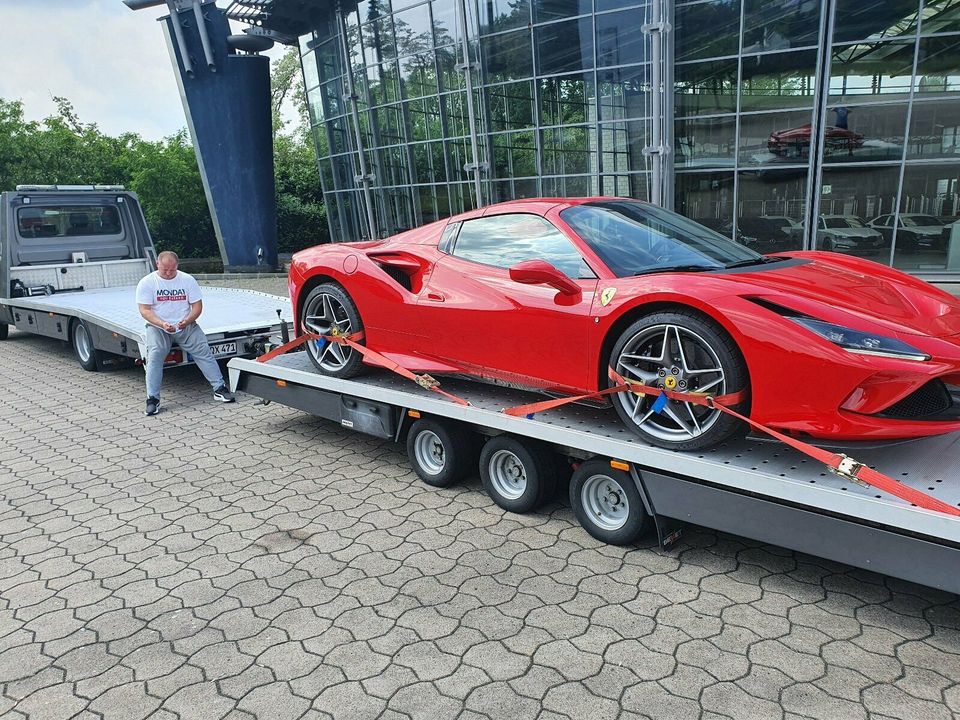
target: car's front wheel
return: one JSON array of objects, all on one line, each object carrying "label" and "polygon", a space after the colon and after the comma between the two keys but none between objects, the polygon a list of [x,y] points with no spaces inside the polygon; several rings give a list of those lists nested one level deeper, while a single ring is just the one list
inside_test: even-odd
[{"label": "car's front wheel", "polygon": [[[355,303],[341,286],[334,283],[324,283],[311,290],[303,302],[300,324],[302,331],[324,336],[338,335],[348,336],[359,332],[364,328]],[[315,367],[323,374],[341,378],[355,377],[362,370],[362,358],[358,352],[344,344],[321,339],[308,341],[306,346],[309,357]]]},{"label": "car's front wheel", "polygon": [[[735,343],[723,330],[707,319],[693,312],[678,310],[671,312],[656,312],[642,317],[630,325],[620,336],[612,350],[609,363],[619,375],[642,384],[681,392],[705,393],[718,396],[748,389],[746,365]],[[657,402],[659,396],[622,391],[612,398],[615,409],[625,424],[647,442],[662,447],[681,450],[696,450],[716,445],[745,429],[740,421],[715,409],[675,400]]]}]

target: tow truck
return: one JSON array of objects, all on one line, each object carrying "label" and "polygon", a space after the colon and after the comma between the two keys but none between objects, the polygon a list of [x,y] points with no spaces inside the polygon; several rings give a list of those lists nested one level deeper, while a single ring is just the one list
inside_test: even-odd
[{"label": "tow truck", "polygon": [[[960,517],[924,508],[859,483],[782,444],[750,436],[701,452],[680,452],[651,447],[632,435],[609,408],[576,403],[523,417],[502,412],[529,403],[536,396],[513,389],[445,378],[442,388],[466,403],[454,402],[388,371],[371,369],[361,376],[347,381],[317,373],[306,352],[291,352],[270,358],[232,360],[228,364],[231,388],[260,398],[263,404],[276,402],[377,437],[406,442],[410,466],[427,484],[443,487],[479,473],[492,500],[509,511],[518,509],[510,501],[511,491],[534,477],[555,477],[563,466],[588,471],[590,487],[570,500],[578,521],[594,537],[610,537],[629,498],[640,499],[637,515],[644,530],[656,532],[661,547],[669,548],[680,538],[684,523],[693,523],[960,594]],[[846,448],[861,463],[886,474],[907,486],[955,507],[960,506],[960,433],[913,441]]]},{"label": "tow truck", "polygon": [[[141,362],[145,355],[145,323],[138,310],[134,291],[139,280],[156,268],[156,253],[137,195],[117,185],[24,185],[0,194],[0,339],[6,339],[11,325],[19,330],[69,342],[81,367],[93,371]],[[290,300],[258,291],[207,286],[203,292],[204,311],[198,321],[217,359],[259,355],[277,338],[286,336],[292,319]],[[167,366],[191,364],[192,358],[175,346],[165,360]]]}]

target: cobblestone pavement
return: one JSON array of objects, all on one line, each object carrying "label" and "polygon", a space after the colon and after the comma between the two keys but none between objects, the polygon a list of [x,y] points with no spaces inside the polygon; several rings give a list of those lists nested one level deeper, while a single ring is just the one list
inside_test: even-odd
[{"label": "cobblestone pavement", "polygon": [[598,545],[577,526],[567,505],[559,502],[528,516],[506,515],[485,497],[477,480],[440,492],[423,486],[409,471],[402,448],[278,406],[258,407],[249,396],[232,406],[213,403],[195,368],[168,371],[160,416],[142,416],[143,378],[139,369],[94,374],[81,371],[63,344],[13,332],[0,359],[0,718],[430,718],[567,718],[578,720],[617,718],[947,718],[960,714],[960,602],[957,597],[725,534],[690,528],[677,549],[665,553],[649,543],[628,550]]}]

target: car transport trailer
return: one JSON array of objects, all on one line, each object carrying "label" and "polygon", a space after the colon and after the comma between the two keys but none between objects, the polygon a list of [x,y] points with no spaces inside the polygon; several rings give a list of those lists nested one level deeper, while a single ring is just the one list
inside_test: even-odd
[{"label": "car transport trailer", "polygon": [[[6,337],[11,325],[23,331],[68,341],[83,369],[95,370],[142,360],[145,355],[145,321],[139,314],[135,294],[137,282],[155,269],[156,254],[136,195],[117,186],[20,186],[17,191],[0,193],[0,340]],[[293,316],[289,299],[257,291],[206,286],[203,290],[203,312],[198,321],[217,359],[261,355],[274,339],[285,336]],[[192,358],[175,346],[167,357],[166,366],[191,364]]]},{"label": "car transport trailer", "polygon": [[[342,380],[317,373],[306,352],[292,352],[263,362],[237,358],[228,364],[232,389],[310,413],[378,437],[406,441],[412,467],[430,485],[445,486],[479,471],[488,494],[504,509],[525,511],[548,498],[561,456],[574,460],[578,467],[571,480],[571,504],[580,523],[593,536],[616,543],[653,525],[664,548],[677,541],[684,521],[759,540],[960,594],[960,517],[922,508],[829,471],[827,467],[778,442],[750,437],[701,452],[679,452],[652,447],[633,437],[612,409],[576,403],[522,418],[506,414],[501,410],[531,402],[537,395],[496,386],[444,378],[443,389],[469,402],[465,406],[436,395],[396,375],[374,368],[356,379]],[[960,434],[897,443],[846,448],[857,460],[954,507],[960,505]],[[522,488],[540,484],[539,492],[524,493]]]}]

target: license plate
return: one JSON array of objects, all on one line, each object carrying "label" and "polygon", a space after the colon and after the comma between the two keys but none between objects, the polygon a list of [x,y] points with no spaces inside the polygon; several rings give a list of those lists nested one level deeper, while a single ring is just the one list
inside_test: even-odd
[{"label": "license plate", "polygon": [[237,351],[237,347],[236,342],[229,342],[227,343],[223,343],[210,345],[211,352],[215,356],[235,355]]}]

